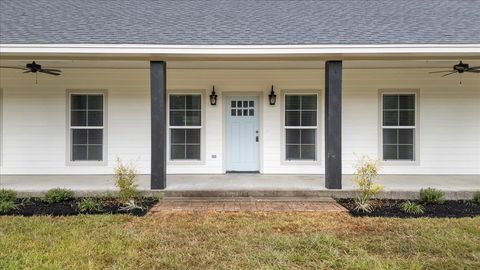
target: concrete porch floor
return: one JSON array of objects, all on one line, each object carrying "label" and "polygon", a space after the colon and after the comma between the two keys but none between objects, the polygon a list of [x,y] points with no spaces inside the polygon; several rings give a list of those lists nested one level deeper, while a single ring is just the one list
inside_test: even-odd
[{"label": "concrete porch floor", "polygon": [[[326,191],[324,184],[324,175],[281,175],[259,174],[224,174],[220,175],[167,175],[167,191]],[[22,192],[42,192],[52,188],[59,187],[66,188],[81,192],[103,192],[115,190],[113,175],[0,175],[0,188],[13,189]],[[385,191],[418,191],[422,188],[431,187],[447,191],[463,192],[480,190],[480,175],[380,175],[377,182],[385,186]],[[150,187],[150,175],[138,175],[139,189],[148,191]],[[343,175],[343,191],[349,191],[355,190],[351,175]]]}]

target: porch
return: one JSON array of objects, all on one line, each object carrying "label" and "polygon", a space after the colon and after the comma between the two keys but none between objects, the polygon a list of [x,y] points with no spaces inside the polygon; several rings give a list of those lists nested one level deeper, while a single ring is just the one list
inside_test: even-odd
[{"label": "porch", "polygon": [[[351,194],[355,189],[355,185],[352,179],[352,175],[343,175],[342,179],[343,185],[343,190],[328,190],[325,186],[325,180],[324,175],[285,175],[263,174],[249,174],[168,175],[166,192],[172,196],[271,196],[334,196],[341,197]],[[470,198],[473,192],[480,190],[480,177],[476,175],[380,175],[377,182],[385,187],[382,196],[390,198],[411,198],[417,196],[420,189],[430,187],[442,190],[446,193],[447,198],[466,199]],[[1,175],[0,180],[0,188],[14,189],[23,194],[39,194],[51,188],[60,187],[74,190],[78,195],[87,194],[100,194],[116,190],[114,180],[111,175],[10,175]],[[150,175],[138,175],[138,187],[143,191],[150,191]]]}]

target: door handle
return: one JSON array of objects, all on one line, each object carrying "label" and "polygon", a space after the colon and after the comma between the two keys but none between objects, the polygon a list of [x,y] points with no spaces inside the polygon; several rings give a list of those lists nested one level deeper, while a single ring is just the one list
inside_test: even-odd
[{"label": "door handle", "polygon": [[257,134],[256,138],[256,142],[259,142],[259,136]]}]

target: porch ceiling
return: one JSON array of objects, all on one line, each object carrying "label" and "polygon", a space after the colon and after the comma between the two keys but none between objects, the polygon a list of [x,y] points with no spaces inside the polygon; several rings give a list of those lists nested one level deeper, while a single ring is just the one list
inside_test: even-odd
[{"label": "porch ceiling", "polygon": [[[257,60],[247,61],[243,60],[233,61],[212,60],[198,61],[185,61],[173,60],[168,62],[168,69],[324,69],[325,61],[321,60],[276,60],[262,60],[264,61]],[[411,60],[352,60],[343,62],[344,69],[369,69],[386,68],[395,69],[418,68],[431,69],[444,68],[449,69],[460,60],[468,63],[472,66],[480,66],[480,59],[462,59],[433,59]],[[134,60],[130,61],[122,60],[74,60],[42,59],[41,64],[50,68],[71,69],[144,69],[150,69],[149,61],[142,61]],[[5,66],[24,66],[26,62],[31,62],[33,58],[26,58],[22,59],[0,59],[0,65]],[[38,61],[38,58],[33,59]]]}]

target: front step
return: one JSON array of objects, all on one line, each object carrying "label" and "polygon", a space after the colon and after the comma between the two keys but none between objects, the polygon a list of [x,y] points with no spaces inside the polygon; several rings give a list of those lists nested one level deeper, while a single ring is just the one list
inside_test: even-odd
[{"label": "front step", "polygon": [[271,197],[315,197],[330,197],[336,193],[334,191],[326,190],[226,190],[204,190],[200,191],[192,190],[175,191],[167,190],[163,192],[165,198],[172,197],[198,197],[220,197],[224,198],[229,197],[234,197],[238,198],[243,197],[254,197],[258,198]]},{"label": "front step", "polygon": [[319,202],[332,203],[336,201],[333,198],[329,197],[165,197],[163,201],[182,202]]}]

